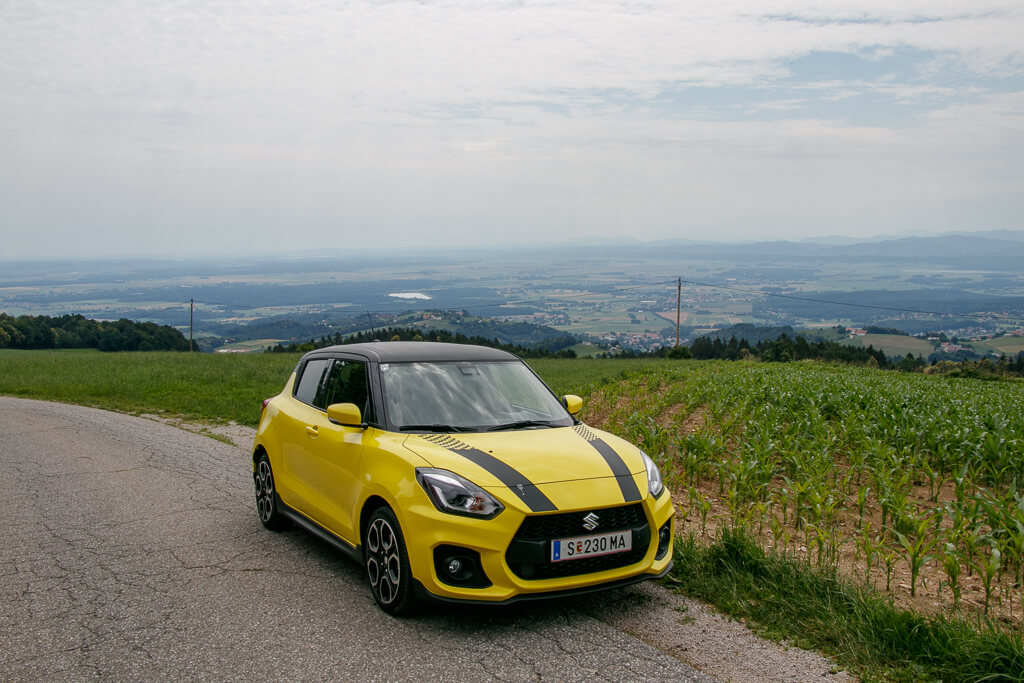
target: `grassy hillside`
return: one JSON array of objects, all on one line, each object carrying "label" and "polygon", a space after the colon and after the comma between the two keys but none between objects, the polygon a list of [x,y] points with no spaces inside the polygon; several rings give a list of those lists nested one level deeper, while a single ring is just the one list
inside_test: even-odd
[{"label": "grassy hillside", "polygon": [[1002,337],[982,342],[975,342],[968,344],[979,353],[986,354],[992,351],[1010,356],[1015,356],[1024,350],[1024,337]]},{"label": "grassy hillside", "polygon": [[905,356],[911,352],[917,357],[930,355],[935,349],[931,342],[913,337],[902,335],[869,334],[847,339],[844,343],[866,347],[872,346],[885,352],[888,357],[897,356]]},{"label": "grassy hillside", "polygon": [[255,427],[262,400],[279,392],[299,357],[295,354],[106,353],[90,351],[26,351],[0,350],[0,394],[80,404],[133,413],[176,414],[198,419],[235,422]]}]

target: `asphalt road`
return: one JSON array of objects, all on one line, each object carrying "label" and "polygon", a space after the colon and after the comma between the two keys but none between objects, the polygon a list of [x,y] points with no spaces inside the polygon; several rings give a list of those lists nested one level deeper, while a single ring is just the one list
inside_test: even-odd
[{"label": "asphalt road", "polygon": [[[408,620],[388,617],[375,606],[360,567],[302,532],[273,533],[262,529],[254,510],[250,465],[246,450],[153,421],[81,407],[0,397],[0,680],[253,680],[586,680],[712,681],[679,660],[590,615],[606,594],[503,608],[439,608]],[[640,592],[617,598],[616,616],[630,622],[628,611],[649,609]]]}]

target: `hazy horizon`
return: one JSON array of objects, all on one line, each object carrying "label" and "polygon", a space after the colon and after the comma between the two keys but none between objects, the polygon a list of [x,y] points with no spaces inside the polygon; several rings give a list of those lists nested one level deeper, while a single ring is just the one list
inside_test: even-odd
[{"label": "hazy horizon", "polygon": [[47,257],[7,258],[5,254],[0,254],[0,265],[65,264],[121,264],[133,262],[176,263],[215,263],[226,264],[245,261],[303,261],[319,259],[338,259],[348,255],[353,257],[370,256],[377,258],[393,254],[396,261],[404,261],[419,255],[448,253],[461,256],[467,253],[526,253],[554,248],[613,248],[617,246],[641,248],[676,243],[680,245],[738,247],[775,242],[791,242],[801,244],[815,244],[827,247],[840,247],[914,238],[935,238],[965,235],[1024,242],[1024,230],[978,230],[896,235],[876,235],[854,238],[841,235],[828,235],[785,240],[763,239],[706,240],[670,239],[604,238],[585,242],[571,241],[546,243],[538,241],[488,245],[430,245],[413,247],[373,246],[304,250],[300,248],[262,251],[254,250],[242,253],[225,251],[190,254],[167,254],[149,253]]}]

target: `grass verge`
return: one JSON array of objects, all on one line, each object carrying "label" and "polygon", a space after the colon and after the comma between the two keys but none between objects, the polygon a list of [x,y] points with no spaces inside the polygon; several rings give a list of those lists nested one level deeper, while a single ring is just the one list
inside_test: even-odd
[{"label": "grass verge", "polygon": [[804,562],[766,552],[740,530],[724,529],[710,546],[700,545],[693,534],[677,539],[674,568],[669,583],[679,591],[711,603],[732,617],[742,619],[761,634],[777,640],[786,638],[801,647],[818,650],[834,658],[841,666],[867,680],[908,681],[932,680],[953,681],[1024,681],[1024,640],[1019,633],[1009,633],[992,625],[941,616],[929,617],[898,609],[878,593],[817,570]]},{"label": "grass verge", "polygon": [[143,413],[180,415],[190,418],[220,422],[232,421],[255,428],[259,417],[262,400],[280,392],[300,354],[211,354],[160,352],[111,353],[72,351],[24,351],[0,350],[0,394],[92,406],[135,414]]}]

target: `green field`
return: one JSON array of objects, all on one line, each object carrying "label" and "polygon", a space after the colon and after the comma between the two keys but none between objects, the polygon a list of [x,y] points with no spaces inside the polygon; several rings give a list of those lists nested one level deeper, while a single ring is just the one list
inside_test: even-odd
[{"label": "green field", "polygon": [[933,344],[925,340],[903,335],[868,334],[861,336],[846,339],[843,343],[862,346],[866,348],[872,346],[876,349],[881,349],[888,357],[897,356],[905,356],[910,353],[918,357],[922,356],[926,357],[935,351]]},{"label": "green field", "polygon": [[968,345],[980,353],[985,354],[993,352],[1010,356],[1015,356],[1024,350],[1024,337],[1019,337],[1006,336],[982,342],[973,342]]},{"label": "green field", "polygon": [[269,347],[273,347],[280,343],[288,344],[288,340],[276,339],[266,339],[250,340],[225,344],[217,348],[217,353],[241,353],[262,352]]},{"label": "green field", "polygon": [[279,392],[298,359],[299,354],[214,354],[155,352],[125,353],[103,353],[95,351],[30,351],[0,350],[0,394],[80,404],[126,412],[181,415],[201,420],[230,421],[256,427],[262,400]]}]

